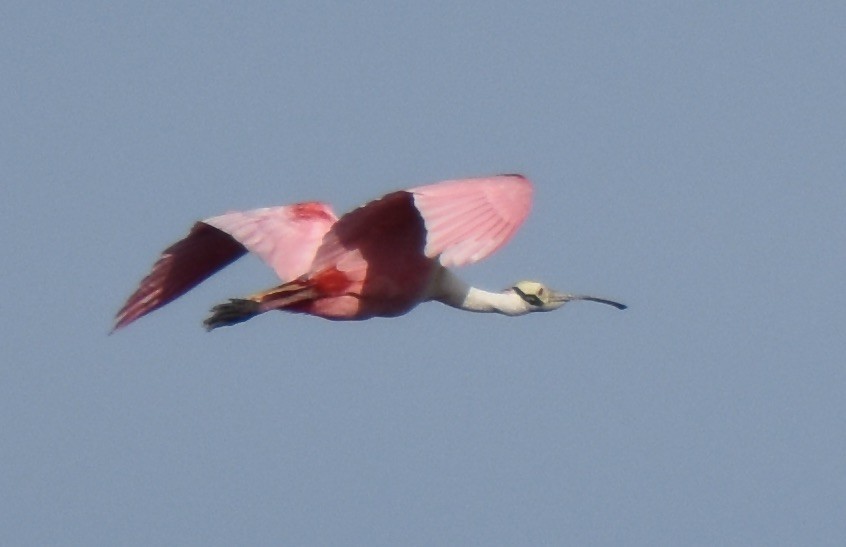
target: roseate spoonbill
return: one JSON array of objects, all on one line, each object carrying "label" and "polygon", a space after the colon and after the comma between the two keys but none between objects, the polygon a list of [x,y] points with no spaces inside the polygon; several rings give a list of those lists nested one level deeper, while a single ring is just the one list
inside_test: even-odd
[{"label": "roseate spoonbill", "polygon": [[393,192],[337,218],[326,203],[313,202],[228,213],[197,222],[186,237],[166,249],[116,316],[115,331],[177,298],[248,251],[256,254],[274,269],[283,282],[277,287],[215,306],[203,324],[209,330],[238,323],[271,310],[305,313],[335,320],[354,320],[402,315],[424,301],[435,300],[456,308],[477,312],[494,312],[511,316],[557,309],[569,301],[588,300],[626,309],[624,304],[596,297],[556,292],[538,282],[522,281],[501,292],[489,292],[467,285],[447,268],[473,263],[490,255],[510,239],[530,211],[533,190],[530,181],[520,175],[503,175],[484,178],[454,180]]}]

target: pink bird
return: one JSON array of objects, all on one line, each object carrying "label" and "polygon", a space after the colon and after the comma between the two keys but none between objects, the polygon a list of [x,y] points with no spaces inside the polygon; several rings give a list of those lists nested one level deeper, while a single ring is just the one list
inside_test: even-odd
[{"label": "pink bird", "polygon": [[504,175],[485,178],[454,180],[393,192],[337,218],[326,203],[314,202],[228,213],[197,222],[186,237],[167,248],[116,316],[115,331],[177,298],[248,251],[256,254],[273,269],[284,283],[273,288],[215,306],[203,324],[209,330],[242,322],[270,310],[305,313],[333,320],[360,320],[376,317],[395,317],[406,313],[422,302],[433,300],[467,311],[500,313],[511,316],[554,310],[572,300],[588,300],[626,309],[623,304],[600,298],[556,292],[537,282],[522,281],[501,292],[490,292],[469,286],[448,269],[482,260],[507,243],[530,212],[533,190],[531,182],[521,175]]}]

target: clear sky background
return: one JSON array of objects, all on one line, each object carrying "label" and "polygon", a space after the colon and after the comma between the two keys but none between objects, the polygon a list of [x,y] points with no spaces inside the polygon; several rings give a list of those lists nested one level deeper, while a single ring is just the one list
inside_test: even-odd
[{"label": "clear sky background", "polygon": [[[569,2],[455,2],[409,4],[373,2],[4,3],[0,11],[0,176],[0,344],[0,543],[7,545],[564,545],[842,545],[846,534],[846,299],[843,288],[846,181],[846,3]],[[253,257],[243,259],[178,301],[111,337],[111,318],[164,247],[184,235],[194,220],[233,209],[325,198],[340,212],[394,189],[446,179],[502,172],[524,172],[537,186],[534,213],[507,248],[460,274],[478,286],[497,290],[525,278],[624,301],[628,311],[583,302],[521,318],[467,314],[431,302],[398,319],[340,323],[279,313],[207,334],[200,324],[212,304],[274,285],[274,275]]]}]

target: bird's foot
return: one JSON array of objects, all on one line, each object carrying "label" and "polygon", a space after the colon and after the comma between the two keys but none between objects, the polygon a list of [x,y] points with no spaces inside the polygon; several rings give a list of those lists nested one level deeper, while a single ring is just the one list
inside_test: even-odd
[{"label": "bird's foot", "polygon": [[224,303],[214,306],[211,310],[211,314],[208,318],[204,320],[203,324],[208,332],[218,327],[234,325],[245,321],[261,313],[259,302],[249,299],[230,299],[229,302]]}]

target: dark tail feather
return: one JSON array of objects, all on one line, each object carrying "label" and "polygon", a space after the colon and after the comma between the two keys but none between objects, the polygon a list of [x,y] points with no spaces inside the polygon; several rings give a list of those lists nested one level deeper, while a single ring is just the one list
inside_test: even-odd
[{"label": "dark tail feather", "polygon": [[151,271],[141,282],[138,288],[129,298],[117,314],[112,332],[128,325],[139,318],[161,307],[184,294],[210,276],[246,253],[245,247],[223,231],[201,222],[197,222],[186,237],[166,249],[154,265]]}]

